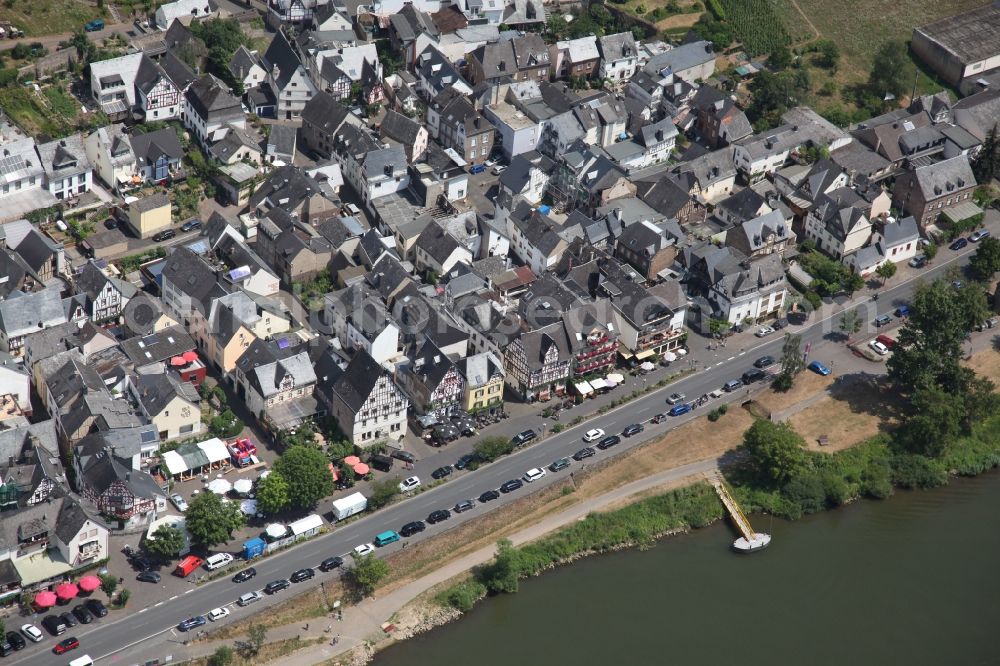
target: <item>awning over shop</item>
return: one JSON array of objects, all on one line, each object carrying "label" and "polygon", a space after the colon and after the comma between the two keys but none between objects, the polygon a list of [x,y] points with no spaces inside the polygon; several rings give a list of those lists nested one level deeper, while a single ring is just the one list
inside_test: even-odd
[{"label": "awning over shop", "polygon": [[625,347],[620,345],[618,349],[618,353],[622,358],[627,360],[633,358],[634,354],[630,350]]},{"label": "awning over shop", "polygon": [[604,389],[609,387],[608,383],[604,379],[599,378],[592,380],[590,380],[590,384],[595,391]]},{"label": "awning over shop", "polygon": [[580,395],[586,395],[593,392],[594,390],[590,383],[586,381],[575,384],[575,388]]},{"label": "awning over shop", "polygon": [[653,357],[656,353],[653,349],[648,349],[642,351],[635,354],[635,358],[641,360]]}]

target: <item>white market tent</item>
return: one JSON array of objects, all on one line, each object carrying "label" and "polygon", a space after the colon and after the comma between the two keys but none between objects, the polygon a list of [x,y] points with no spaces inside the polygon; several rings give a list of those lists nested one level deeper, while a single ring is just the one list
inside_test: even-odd
[{"label": "white market tent", "polygon": [[213,438],[196,444],[205,454],[211,464],[229,460],[230,455],[225,443],[220,438]]},{"label": "white market tent", "polygon": [[166,466],[168,471],[171,476],[177,476],[185,472],[189,469],[187,464],[177,451],[168,451],[162,455],[163,462]]},{"label": "white market tent", "polygon": [[322,518],[316,514],[312,514],[289,524],[289,528],[292,532],[295,538],[300,538],[317,533],[323,524]]},{"label": "white market tent", "polygon": [[165,452],[162,456],[162,460],[172,478],[183,478],[186,473],[189,478],[211,469],[220,469],[230,466],[230,455],[224,442],[218,438],[213,438],[196,444],[187,443],[177,447],[174,451]]}]

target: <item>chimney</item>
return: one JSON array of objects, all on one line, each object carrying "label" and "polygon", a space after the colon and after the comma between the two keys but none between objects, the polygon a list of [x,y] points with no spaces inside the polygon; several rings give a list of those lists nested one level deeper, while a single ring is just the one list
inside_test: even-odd
[{"label": "chimney", "polygon": [[8,469],[13,468],[15,465],[15,458],[11,455],[8,459]]}]

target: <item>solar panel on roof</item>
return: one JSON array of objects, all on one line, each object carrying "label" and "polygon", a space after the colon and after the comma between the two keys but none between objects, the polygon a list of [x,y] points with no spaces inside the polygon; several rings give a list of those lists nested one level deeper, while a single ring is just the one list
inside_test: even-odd
[{"label": "solar panel on roof", "polygon": [[0,159],[0,175],[7,175],[23,169],[25,165],[23,157],[19,155],[13,155]]},{"label": "solar panel on roof", "polygon": [[251,273],[249,267],[242,266],[229,271],[229,278],[234,281],[242,280],[250,277]]}]

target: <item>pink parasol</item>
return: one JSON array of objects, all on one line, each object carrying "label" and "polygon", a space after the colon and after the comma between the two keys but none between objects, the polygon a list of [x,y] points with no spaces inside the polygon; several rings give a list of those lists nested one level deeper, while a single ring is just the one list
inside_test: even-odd
[{"label": "pink parasol", "polygon": [[170,359],[170,365],[176,367],[185,365],[187,363],[182,356],[175,356]]},{"label": "pink parasol", "polygon": [[182,357],[185,362],[194,362],[198,360],[198,356],[197,352],[193,351],[187,351],[183,353]]},{"label": "pink parasol", "polygon": [[355,466],[361,462],[360,458],[356,456],[349,456],[344,459],[344,463],[350,466]]},{"label": "pink parasol", "polygon": [[359,475],[364,475],[369,473],[370,469],[368,465],[364,463],[359,462],[353,466],[354,472]]},{"label": "pink parasol", "polygon": [[56,594],[59,600],[66,601],[73,599],[79,594],[79,589],[77,585],[72,583],[62,583],[56,587]]},{"label": "pink parasol", "polygon": [[34,599],[34,606],[41,608],[48,608],[54,606],[57,602],[57,596],[53,592],[45,590],[37,594]]},{"label": "pink parasol", "polygon": [[78,583],[80,589],[86,592],[91,592],[99,588],[101,584],[100,578],[92,575],[88,575],[81,578]]}]

